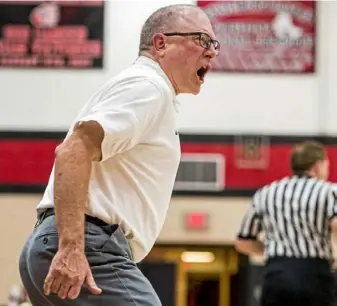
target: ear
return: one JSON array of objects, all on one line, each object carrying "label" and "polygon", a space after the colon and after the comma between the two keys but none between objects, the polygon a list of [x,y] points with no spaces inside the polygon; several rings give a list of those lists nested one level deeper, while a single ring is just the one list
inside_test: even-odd
[{"label": "ear", "polygon": [[313,164],[312,171],[317,175],[319,172],[320,174],[320,169],[322,165],[322,162],[318,160],[314,165]]},{"label": "ear", "polygon": [[164,34],[160,33],[156,33],[153,37],[153,45],[156,51],[159,52],[165,51],[167,45],[166,42],[166,36]]}]

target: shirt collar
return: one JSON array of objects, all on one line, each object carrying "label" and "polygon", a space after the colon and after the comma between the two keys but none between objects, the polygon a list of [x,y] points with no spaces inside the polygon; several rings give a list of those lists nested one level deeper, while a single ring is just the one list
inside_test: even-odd
[{"label": "shirt collar", "polygon": [[139,56],[136,61],[135,63],[138,64],[144,65],[148,67],[150,67],[156,71],[160,76],[164,78],[170,88],[171,91],[174,98],[175,100],[176,95],[175,90],[171,82],[168,77],[157,62],[150,58],[145,56]]},{"label": "shirt collar", "polygon": [[295,174],[297,177],[302,178],[313,178],[313,176],[305,172],[303,172]]}]

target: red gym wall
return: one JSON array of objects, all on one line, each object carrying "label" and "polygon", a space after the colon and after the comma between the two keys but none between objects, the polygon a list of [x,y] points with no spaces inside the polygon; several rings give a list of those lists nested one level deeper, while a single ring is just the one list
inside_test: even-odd
[{"label": "red gym wall", "polygon": [[[337,182],[337,138],[329,137],[322,138],[318,137],[282,136],[264,136],[269,141],[266,168],[238,168],[236,162],[238,157],[236,152],[240,151],[239,144],[235,143],[236,135],[181,135],[181,145],[183,153],[215,153],[222,154],[226,160],[224,175],[225,175],[225,185],[223,190],[217,194],[221,195],[240,196],[248,195],[261,186],[274,180],[290,174],[289,161],[289,156],[292,146],[296,143],[303,140],[314,139],[318,140],[326,144],[327,149],[331,162],[331,172],[330,179]],[[0,132],[0,191],[21,192],[38,192],[42,191],[48,179],[53,161],[55,147],[61,142],[64,135],[63,133],[32,133]]]}]

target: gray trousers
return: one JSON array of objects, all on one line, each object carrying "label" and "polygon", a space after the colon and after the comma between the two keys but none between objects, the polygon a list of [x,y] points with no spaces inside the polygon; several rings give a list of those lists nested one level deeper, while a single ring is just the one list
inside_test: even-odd
[{"label": "gray trousers", "polygon": [[48,297],[43,294],[43,284],[52,260],[58,249],[58,236],[55,221],[55,216],[49,216],[40,224],[36,227],[28,239],[21,253],[19,263],[19,268],[22,281],[33,306],[61,306],[65,305],[70,306],[87,306],[91,305],[118,306],[161,306],[161,303],[151,284],[141,272],[131,258],[131,252],[126,239],[120,228],[116,225],[98,226],[88,222],[85,223],[85,252],[95,280],[98,287],[102,289],[102,293],[98,295],[94,295],[83,285],[79,297],[74,300],[67,299],[63,300],[59,298],[56,294],[51,293]]}]

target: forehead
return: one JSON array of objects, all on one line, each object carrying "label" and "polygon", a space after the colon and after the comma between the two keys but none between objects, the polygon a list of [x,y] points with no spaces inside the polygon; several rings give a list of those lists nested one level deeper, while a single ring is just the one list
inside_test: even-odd
[{"label": "forehead", "polygon": [[213,39],[215,39],[215,35],[211,24],[209,19],[206,14],[202,11],[198,10],[190,10],[185,12],[182,19],[181,18],[181,23],[178,25],[182,28],[178,29],[181,31],[188,32],[201,32],[206,33]]}]

